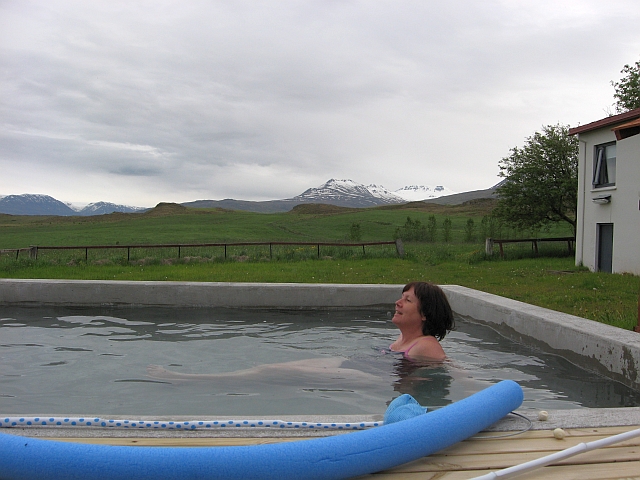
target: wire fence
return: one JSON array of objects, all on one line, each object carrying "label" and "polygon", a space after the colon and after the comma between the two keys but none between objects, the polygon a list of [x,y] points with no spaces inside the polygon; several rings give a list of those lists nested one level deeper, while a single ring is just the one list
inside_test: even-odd
[{"label": "wire fence", "polygon": [[574,252],[575,237],[557,237],[555,238],[536,238],[514,239],[500,239],[486,238],[485,247],[485,253],[489,256],[494,255],[494,247],[497,243],[499,247],[499,251],[501,258],[504,258],[504,244],[521,243],[531,243],[532,251],[537,255],[539,252],[539,243],[550,242],[565,242],[567,245],[567,252]]},{"label": "wire fence", "polygon": [[405,255],[401,240],[395,241],[346,243],[328,242],[246,242],[157,244],[100,245],[64,246],[31,246],[27,248],[0,250],[0,254],[17,259],[27,257],[35,261],[44,259],[58,261],[110,262],[115,261],[137,262],[142,261],[175,259],[186,262],[192,261],[259,260],[287,260],[335,256],[342,257],[352,257],[357,255],[370,256]]}]

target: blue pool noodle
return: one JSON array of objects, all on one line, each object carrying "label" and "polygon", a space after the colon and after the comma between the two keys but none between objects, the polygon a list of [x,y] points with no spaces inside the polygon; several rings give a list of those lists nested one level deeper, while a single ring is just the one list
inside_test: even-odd
[{"label": "blue pool noodle", "polygon": [[93,445],[44,440],[0,433],[0,478],[5,479],[140,479],[144,478],[165,479],[299,479],[335,479],[355,477],[391,468],[436,452],[463,440],[488,427],[521,405],[523,400],[523,391],[516,382],[505,380],[458,402],[416,417],[368,430],[310,440],[263,445],[224,447],[146,447]]}]

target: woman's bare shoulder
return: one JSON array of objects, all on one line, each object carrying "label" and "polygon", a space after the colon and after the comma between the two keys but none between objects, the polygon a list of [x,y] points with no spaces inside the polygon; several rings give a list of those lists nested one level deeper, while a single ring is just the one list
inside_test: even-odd
[{"label": "woman's bare shoulder", "polygon": [[411,356],[422,357],[437,360],[444,360],[446,357],[445,353],[439,341],[434,336],[422,336],[408,354]]}]

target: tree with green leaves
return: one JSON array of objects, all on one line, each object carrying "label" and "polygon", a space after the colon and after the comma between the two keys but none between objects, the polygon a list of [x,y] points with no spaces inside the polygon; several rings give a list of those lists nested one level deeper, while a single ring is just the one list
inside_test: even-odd
[{"label": "tree with green leaves", "polygon": [[577,194],[578,184],[577,172],[578,168],[578,138],[568,135],[568,126],[558,124],[544,126],[541,132],[536,132],[526,139],[523,148],[515,147],[511,149],[511,155],[500,160],[500,175],[506,179],[497,190],[499,200],[494,212],[495,216],[519,230],[537,229],[554,222],[566,222],[570,224],[575,236],[576,226]]},{"label": "tree with green leaves", "polygon": [[437,222],[435,216],[436,215],[431,215],[428,217],[427,224],[427,241],[431,242],[435,242],[436,241],[437,233]]},{"label": "tree with green leaves", "polygon": [[442,224],[443,234],[443,240],[448,243],[451,239],[452,222],[449,216],[445,217]]},{"label": "tree with green leaves", "polygon": [[640,108],[640,61],[636,61],[635,65],[625,65],[621,71],[624,76],[619,82],[610,82],[615,90],[614,97],[616,100],[615,106],[617,113],[621,113],[638,108]]},{"label": "tree with green leaves", "polygon": [[362,237],[361,228],[361,227],[360,223],[357,223],[353,222],[350,228],[349,237],[350,241],[360,241]]},{"label": "tree with green leaves", "polygon": [[428,238],[427,227],[420,222],[420,220],[413,220],[408,216],[406,221],[403,227],[399,227],[395,230],[394,239],[400,238],[406,241],[426,241]]},{"label": "tree with green leaves", "polygon": [[484,216],[481,220],[480,227],[480,235],[482,239],[489,237],[490,238],[499,238],[501,231],[500,219],[496,218],[496,216],[492,213]]},{"label": "tree with green leaves", "polygon": [[468,242],[473,242],[475,239],[475,223],[473,219],[469,218],[466,223],[464,228],[465,236],[465,241]]}]

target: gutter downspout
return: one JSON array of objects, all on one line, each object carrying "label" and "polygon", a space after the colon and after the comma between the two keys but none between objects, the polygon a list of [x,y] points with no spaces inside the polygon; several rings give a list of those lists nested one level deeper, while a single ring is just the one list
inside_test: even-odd
[{"label": "gutter downspout", "polygon": [[639,285],[638,304],[638,317],[637,324],[634,328],[634,331],[638,333],[640,333],[640,285]]},{"label": "gutter downspout", "polygon": [[580,134],[578,134],[578,140],[583,148],[582,156],[582,162],[579,158],[578,173],[579,180],[578,189],[578,195],[577,216],[576,221],[578,222],[580,231],[576,231],[576,256],[575,261],[576,265],[584,265],[584,241],[585,219],[585,206],[586,184],[586,171],[587,149],[587,142],[583,140],[580,140]]}]

